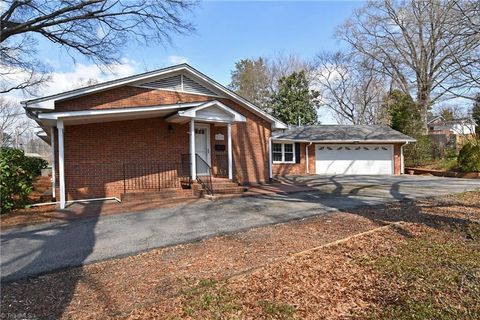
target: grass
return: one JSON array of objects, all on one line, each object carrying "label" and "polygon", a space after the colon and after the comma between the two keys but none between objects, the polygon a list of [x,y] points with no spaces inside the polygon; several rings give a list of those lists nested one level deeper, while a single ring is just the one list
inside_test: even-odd
[{"label": "grass", "polygon": [[295,309],[294,307],[288,304],[274,301],[269,301],[265,300],[258,303],[262,307],[263,313],[270,317],[268,318],[287,320],[294,319]]},{"label": "grass", "polygon": [[[183,299],[182,308],[184,315],[196,319],[242,319],[242,299],[231,292],[224,285],[225,283],[209,279],[204,279],[199,281],[196,285],[190,287],[183,292]],[[291,320],[295,319],[295,307],[281,302],[263,300],[258,302],[258,305],[261,309],[263,316],[268,319]]]},{"label": "grass", "polygon": [[399,247],[396,254],[377,258],[369,261],[361,261],[364,265],[369,267],[381,277],[390,281],[397,290],[387,291],[383,302],[378,306],[363,313],[364,318],[372,319],[480,319],[480,226],[476,223],[471,223],[465,228],[452,228],[442,231],[437,234],[427,234],[409,240]]},{"label": "grass", "polygon": [[198,284],[184,291],[183,295],[184,297],[182,308],[185,315],[196,319],[238,319],[234,316],[241,307],[236,301],[236,297],[223,287],[216,281],[209,279],[199,280]]}]

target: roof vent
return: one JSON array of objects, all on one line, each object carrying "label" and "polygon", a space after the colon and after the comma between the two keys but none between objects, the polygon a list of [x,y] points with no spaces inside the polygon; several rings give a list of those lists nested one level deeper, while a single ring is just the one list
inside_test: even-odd
[{"label": "roof vent", "polygon": [[176,91],[188,93],[200,94],[204,95],[215,96],[219,96],[209,89],[203,86],[197,82],[183,75],[176,75],[169,77],[160,79],[140,84],[140,87],[156,89],[160,89]]}]

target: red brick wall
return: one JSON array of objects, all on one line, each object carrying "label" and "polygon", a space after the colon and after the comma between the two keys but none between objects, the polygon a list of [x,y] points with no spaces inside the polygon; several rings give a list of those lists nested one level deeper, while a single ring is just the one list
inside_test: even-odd
[{"label": "red brick wall", "polygon": [[[291,175],[306,175],[306,151],[307,143],[300,143],[300,163],[274,163],[272,166],[272,173],[274,176]],[[309,170],[310,174],[315,174],[315,149],[313,143],[309,148]]]},{"label": "red brick wall", "polygon": [[394,144],[394,174],[396,175],[400,175],[401,173],[401,148],[402,144]]},{"label": "red brick wall", "polygon": [[[65,182],[68,199],[119,196],[123,191],[123,163],[133,163],[160,162],[166,165],[180,161],[180,154],[189,152],[188,124],[179,125],[167,123],[161,118],[145,119],[76,125],[65,124],[64,134],[65,148]],[[268,179],[268,139],[270,135],[270,123],[229,99],[218,99],[247,118],[246,123],[236,123],[232,125],[233,172],[235,180],[243,184],[265,183]],[[148,93],[141,89],[133,87],[124,87],[93,95],[62,102],[57,105],[58,110],[76,110],[121,107],[131,107],[174,103],[178,102],[212,100],[213,98],[199,95],[181,94],[168,91],[152,90]],[[215,165],[214,134],[221,132],[226,137],[224,142],[227,149],[227,140],[226,127],[218,127],[211,124],[212,165]],[[169,124],[174,128],[173,133],[168,130]],[[119,99],[115,102],[115,94],[119,94]],[[58,178],[58,160],[56,170]],[[55,147],[58,151],[58,142]]]},{"label": "red brick wall", "polygon": [[65,101],[57,102],[55,106],[56,111],[74,111],[90,109],[110,109],[157,105],[181,103],[212,100],[216,98],[207,96],[192,94],[180,93],[172,91],[162,90],[154,90],[130,86],[125,86],[89,95],[88,95]]}]

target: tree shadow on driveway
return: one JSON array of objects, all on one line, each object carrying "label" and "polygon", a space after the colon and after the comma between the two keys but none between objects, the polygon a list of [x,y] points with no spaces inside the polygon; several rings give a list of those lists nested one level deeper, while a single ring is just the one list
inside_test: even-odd
[{"label": "tree shadow on driveway", "polygon": [[[332,210],[356,215],[368,219],[377,224],[386,224],[399,222],[414,223],[419,223],[429,227],[438,229],[446,226],[464,229],[473,221],[459,217],[445,216],[431,211],[435,206],[418,205],[412,192],[418,188],[418,198],[424,198],[424,188],[428,188],[428,184],[423,186],[420,182],[413,186],[410,180],[399,180],[384,184],[382,188],[378,188],[379,185],[367,180],[366,184],[350,183],[344,177],[331,176],[318,179],[314,177],[307,177],[299,179],[291,179],[293,181],[311,186],[313,190],[306,192],[290,194],[286,197],[271,196],[270,199],[279,201],[313,203],[318,204],[320,208],[326,207]],[[397,225],[394,229],[404,236],[411,236],[408,231]],[[402,191],[402,187],[414,188],[407,192]],[[333,188],[326,191],[325,186],[333,186]],[[451,206],[455,204],[446,204]]]},{"label": "tree shadow on driveway", "polygon": [[[1,315],[8,319],[60,319],[73,297],[77,283],[85,278],[80,267],[77,272],[69,273],[70,277],[58,277],[53,286],[47,287],[41,286],[41,280],[36,288],[36,278],[31,279],[27,277],[33,273],[37,276],[53,265],[59,265],[63,268],[82,265],[87,258],[93,251],[96,239],[95,230],[101,210],[101,206],[89,206],[86,202],[82,210],[88,210],[89,218],[82,220],[82,236],[72,238],[71,225],[78,222],[72,221],[53,225],[9,230],[1,234],[2,250],[9,252],[1,261],[2,278]],[[15,298],[22,289],[22,283],[28,282],[33,283],[34,290],[29,295],[29,302],[16,301]],[[82,250],[76,250],[66,256],[62,255],[63,262],[58,263],[59,253],[74,247],[82,248]],[[95,283],[89,282],[87,278],[87,285],[95,287]],[[55,296],[55,299],[48,299],[49,296]],[[69,212],[67,207],[65,213]],[[18,309],[19,305],[23,306]]]}]

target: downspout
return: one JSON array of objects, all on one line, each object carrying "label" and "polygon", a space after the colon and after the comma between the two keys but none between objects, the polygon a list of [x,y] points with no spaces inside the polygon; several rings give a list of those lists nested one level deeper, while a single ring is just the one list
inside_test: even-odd
[{"label": "downspout", "polygon": [[51,146],[50,144],[51,150],[51,161],[52,171],[51,169],[52,177],[52,198],[55,199],[56,199],[56,180],[55,161],[55,146],[54,127],[52,126],[50,130],[51,138]]},{"label": "downspout", "polygon": [[309,148],[312,144],[311,140],[308,145],[306,147],[306,173],[307,175],[310,174],[309,169]]},{"label": "downspout", "polygon": [[272,170],[272,137],[270,136],[268,140],[268,145],[269,163],[269,177],[270,183],[273,177]]}]

